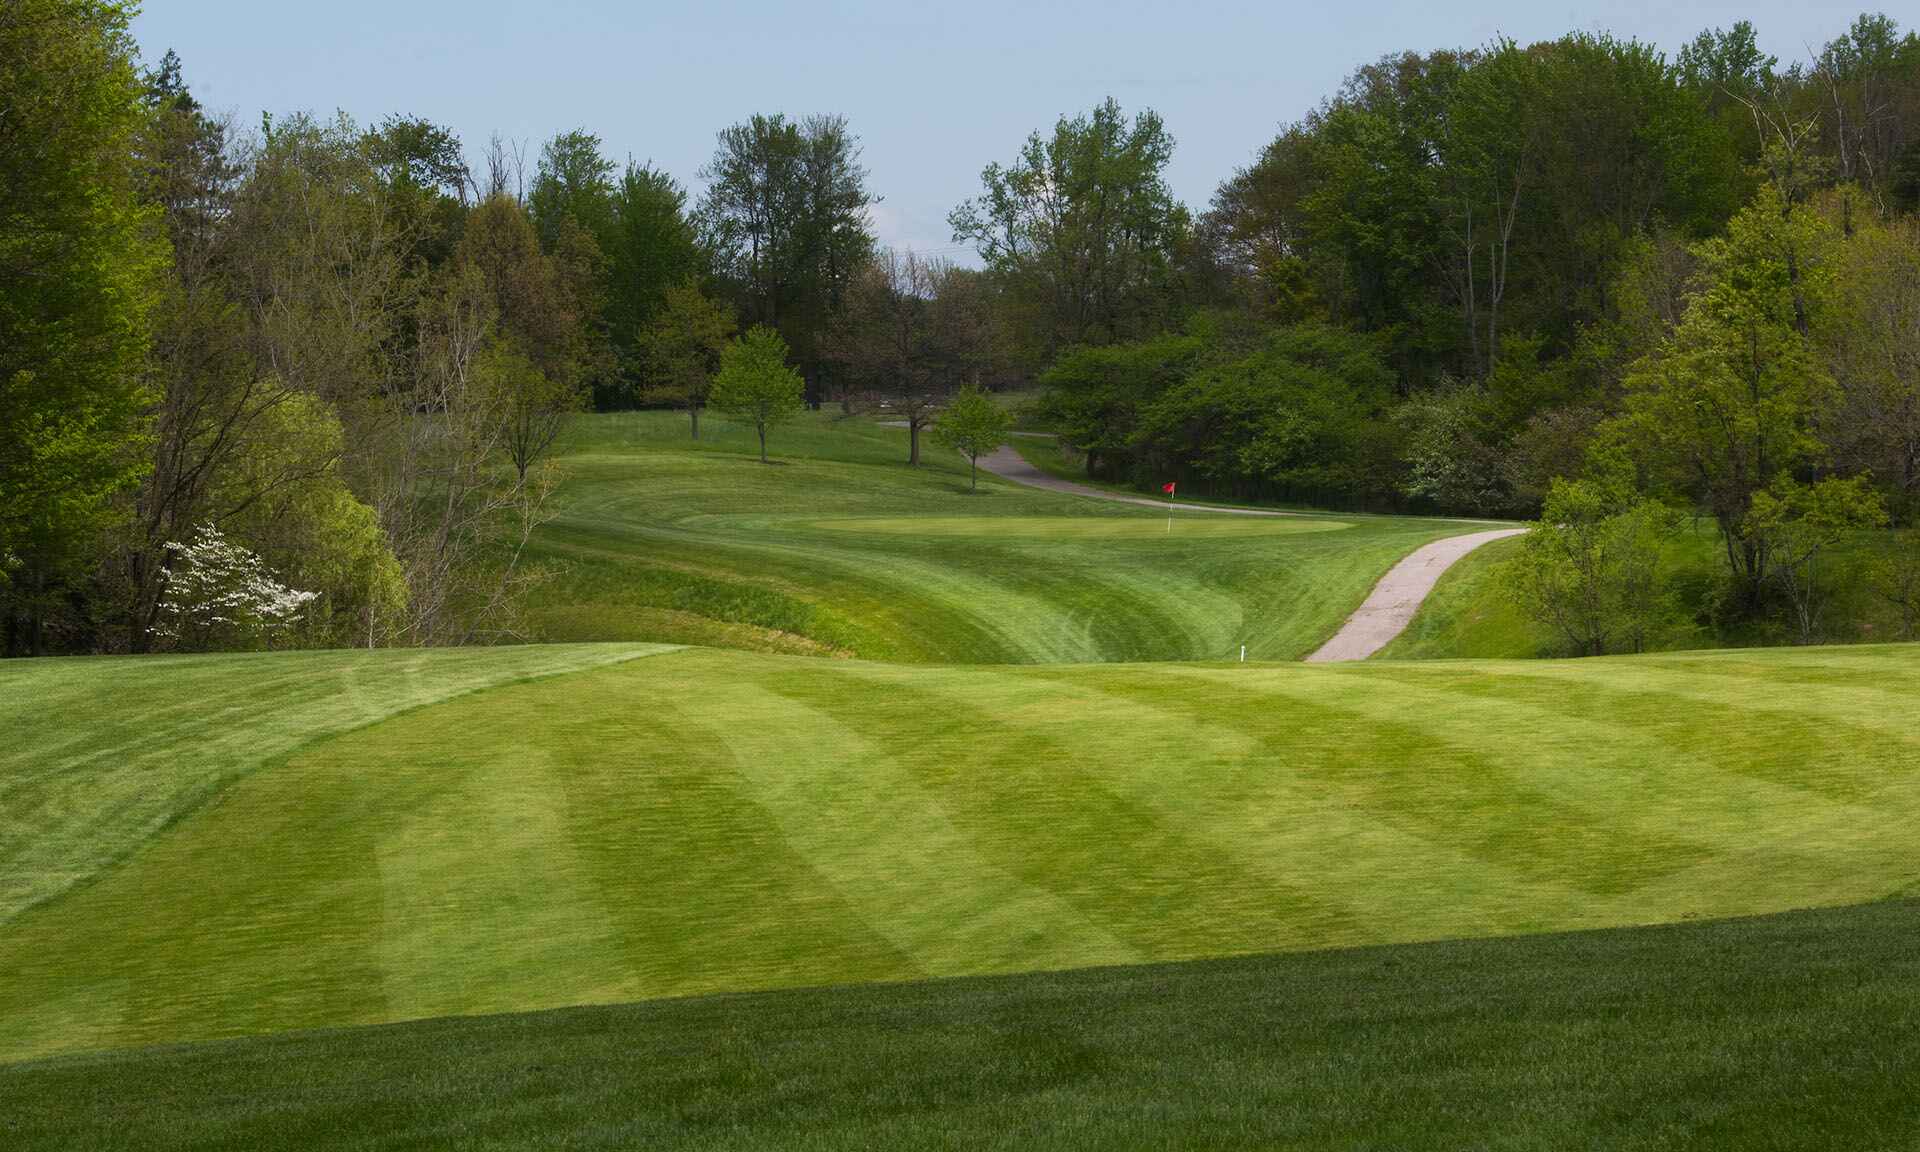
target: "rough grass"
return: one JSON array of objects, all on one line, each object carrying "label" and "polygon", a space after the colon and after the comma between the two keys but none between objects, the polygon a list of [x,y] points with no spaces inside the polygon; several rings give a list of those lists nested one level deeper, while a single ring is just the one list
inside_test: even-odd
[{"label": "rough grass", "polygon": [[921,468],[906,467],[906,431],[817,413],[775,432],[775,466],[759,465],[751,431],[711,418],[702,421],[702,441],[688,441],[684,419],[666,412],[584,417],[563,456],[557,518],[540,532],[528,556],[546,578],[529,603],[528,620],[538,638],[553,640],[659,640],[916,662],[1014,663],[1222,659],[1246,645],[1251,658],[1295,659],[1325,642],[1394,561],[1425,542],[1474,527],[1458,522],[1406,518],[1313,516],[1279,521],[1180,513],[1169,535],[1164,517],[1153,510],[1028,489],[983,476],[978,494],[967,492],[964,461],[927,445]]},{"label": "rough grass", "polygon": [[1920,1145],[1920,901],[1703,924],[970,980],[720,997],[316,1033],[0,1067],[0,1136],[10,1149],[786,1148],[1609,1149],[1903,1149]]},{"label": "rough grass", "polygon": [[[723,991],[1010,972],[1714,917],[1871,900],[1920,885],[1920,648],[1896,646],[1710,653],[1576,662],[934,668],[689,650],[473,693],[302,746],[146,840],[116,868],[17,917],[0,936],[0,1059],[182,1040]],[[152,679],[74,679],[71,663],[10,665],[7,701],[32,699],[142,733],[144,764],[164,764],[276,710],[288,684],[347,695],[330,653],[151,661]],[[121,789],[122,761],[9,719],[8,785],[25,769],[63,779],[78,811]],[[355,659],[409,666],[422,655],[372,652]],[[512,660],[513,650],[446,655]]]}]

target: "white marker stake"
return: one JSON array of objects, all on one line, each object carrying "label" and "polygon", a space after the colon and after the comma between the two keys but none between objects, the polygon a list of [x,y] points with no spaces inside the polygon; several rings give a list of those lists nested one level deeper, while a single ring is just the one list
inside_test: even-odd
[{"label": "white marker stake", "polygon": [[1240,662],[1245,662],[1246,656],[1246,647],[1244,644],[1240,646]]}]

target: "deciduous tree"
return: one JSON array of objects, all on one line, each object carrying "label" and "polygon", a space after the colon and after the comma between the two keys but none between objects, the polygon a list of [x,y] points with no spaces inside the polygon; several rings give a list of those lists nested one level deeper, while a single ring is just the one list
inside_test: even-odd
[{"label": "deciduous tree", "polygon": [[1033,133],[1010,165],[989,164],[982,174],[982,195],[961,204],[948,217],[955,242],[971,243],[1008,288],[1028,300],[1042,326],[1029,335],[1031,352],[1042,364],[1063,347],[1079,343],[1102,343],[1150,332],[1166,321],[1173,247],[1191,223],[1163,178],[1175,144],[1157,113],[1143,110],[1129,122],[1111,97],[1085,115],[1060,118],[1049,136]]},{"label": "deciduous tree", "polygon": [[966,455],[970,464],[970,491],[977,491],[977,461],[981,456],[991,454],[1005,444],[1012,426],[1012,416],[983,389],[970,386],[963,389],[941,411],[934,425],[933,435],[937,443]]},{"label": "deciduous tree", "polygon": [[788,365],[788,347],[777,331],[764,325],[755,325],[725,348],[718,373],[713,380],[710,401],[714,409],[753,425],[758,435],[761,463],[767,463],[766,442],[769,429],[789,420],[804,410],[804,385],[800,375]]},{"label": "deciduous tree", "polygon": [[689,413],[691,438],[698,441],[700,412],[708,404],[713,377],[720,367],[723,354],[734,337],[736,325],[730,307],[707,297],[693,277],[667,288],[662,306],[656,311],[641,343],[647,382],[644,396],[649,402],[673,404]]},{"label": "deciduous tree", "polygon": [[143,445],[148,425],[143,370],[167,247],[156,208],[140,203],[136,151],[142,123],[142,83],[128,31],[129,5],[91,0],[14,0],[0,17],[0,289],[0,603],[9,651],[43,651],[46,607],[99,554],[104,532],[116,515],[113,498],[137,483],[147,466]]}]

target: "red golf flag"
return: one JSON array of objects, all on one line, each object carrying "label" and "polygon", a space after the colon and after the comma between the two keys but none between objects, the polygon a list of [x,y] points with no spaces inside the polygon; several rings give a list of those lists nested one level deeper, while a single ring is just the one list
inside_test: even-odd
[{"label": "red golf flag", "polygon": [[1163,492],[1169,495],[1174,494],[1176,485],[1174,482],[1167,482],[1163,487]]}]

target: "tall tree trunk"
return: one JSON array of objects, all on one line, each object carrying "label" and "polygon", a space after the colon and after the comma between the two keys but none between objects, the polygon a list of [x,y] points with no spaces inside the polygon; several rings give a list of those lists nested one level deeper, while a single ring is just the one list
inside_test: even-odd
[{"label": "tall tree trunk", "polygon": [[766,429],[763,422],[757,426],[760,450],[760,460],[763,464],[767,463],[766,444]]},{"label": "tall tree trunk", "polygon": [[697,441],[699,437],[699,414],[700,410],[698,405],[691,405],[689,409],[691,425],[691,439]]},{"label": "tall tree trunk", "polygon": [[970,491],[977,492],[977,454],[970,457]]},{"label": "tall tree trunk", "polygon": [[917,466],[920,462],[920,438],[921,422],[918,417],[909,418],[910,444],[910,453],[909,462],[910,466]]}]

